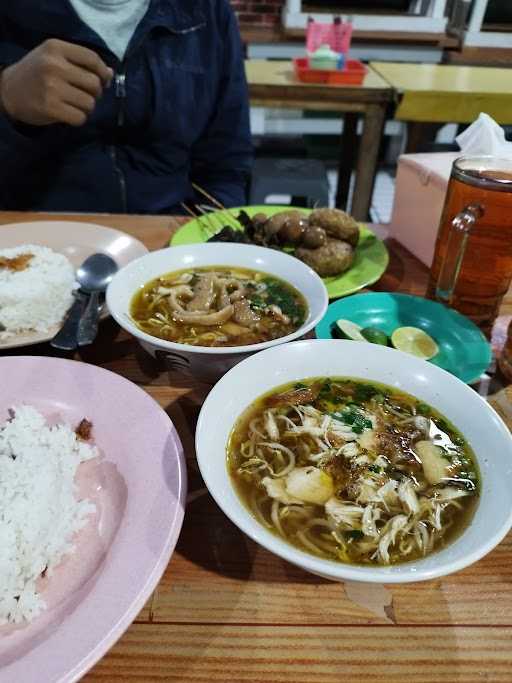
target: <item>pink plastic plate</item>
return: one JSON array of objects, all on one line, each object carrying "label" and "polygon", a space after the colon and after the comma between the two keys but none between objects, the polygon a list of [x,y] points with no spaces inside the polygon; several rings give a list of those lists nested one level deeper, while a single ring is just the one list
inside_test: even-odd
[{"label": "pink plastic plate", "polygon": [[[64,254],[76,269],[89,256],[97,252],[110,255],[120,268],[149,252],[140,241],[125,233],[100,225],[59,220],[0,225],[0,249],[14,247],[26,244],[34,244],[48,247],[57,252]],[[0,350],[24,346],[49,341],[58,331],[60,324],[45,332],[27,331],[0,341]],[[106,317],[108,313],[104,308],[101,317]]]},{"label": "pink plastic plate", "polygon": [[58,683],[75,681],[100,659],[132,622],[157,584],[171,557],[182,525],[186,492],[186,470],[181,442],[169,417],[148,394],[124,378],[98,367],[68,360],[38,357],[0,357],[0,424],[8,418],[8,408],[24,403],[32,405],[44,414],[50,422],[66,422],[74,427],[84,416],[93,422],[93,439],[102,456],[80,466],[78,481],[80,493],[94,500],[97,510],[86,527],[75,537],[76,552],[64,560],[52,577],[41,582],[40,589],[48,607],[38,619],[21,627],[0,627],[0,682],[39,683],[43,680]]}]

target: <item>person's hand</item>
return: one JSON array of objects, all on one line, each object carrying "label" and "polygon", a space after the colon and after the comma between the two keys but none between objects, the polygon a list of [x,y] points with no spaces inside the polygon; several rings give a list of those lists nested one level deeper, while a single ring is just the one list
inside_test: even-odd
[{"label": "person's hand", "polygon": [[27,124],[43,126],[55,123],[63,123],[75,126],[83,125],[94,108],[97,100],[112,80],[113,72],[96,53],[86,48],[51,38],[30,52],[18,62],[7,67],[0,73],[0,107],[15,121]]}]

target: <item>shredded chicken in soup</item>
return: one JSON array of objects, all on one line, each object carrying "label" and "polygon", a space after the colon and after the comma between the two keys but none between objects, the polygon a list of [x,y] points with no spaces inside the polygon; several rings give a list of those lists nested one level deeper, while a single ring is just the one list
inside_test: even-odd
[{"label": "shredded chicken in soup", "polygon": [[453,541],[469,524],[478,500],[479,476],[475,457],[464,437],[433,408],[411,396],[390,387],[349,378],[314,378],[279,388],[259,399],[240,417],[230,437],[227,464],[235,487],[245,504],[261,524],[303,550],[325,558],[361,565],[386,565],[409,561],[425,556]]}]

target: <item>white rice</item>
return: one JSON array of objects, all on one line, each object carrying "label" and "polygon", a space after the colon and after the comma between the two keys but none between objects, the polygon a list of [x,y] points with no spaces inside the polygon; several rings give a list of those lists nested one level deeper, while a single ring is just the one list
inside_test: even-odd
[{"label": "white rice", "polygon": [[0,268],[0,341],[25,331],[47,332],[62,321],[73,300],[72,294],[75,278],[73,266],[66,257],[46,247],[33,245],[21,245],[17,247],[0,250],[0,257],[13,258],[20,255],[30,253],[34,256],[25,270],[14,272],[6,268]]},{"label": "white rice", "polygon": [[97,449],[78,439],[73,430],[67,425],[48,426],[43,416],[31,406],[21,406],[14,409],[14,418],[0,428],[0,625],[32,621],[46,606],[36,587],[36,582],[44,571],[49,576],[65,555],[73,552],[72,535],[87,524],[89,514],[95,511],[95,506],[87,499],[77,501],[76,496],[75,474],[81,463],[98,455]]}]

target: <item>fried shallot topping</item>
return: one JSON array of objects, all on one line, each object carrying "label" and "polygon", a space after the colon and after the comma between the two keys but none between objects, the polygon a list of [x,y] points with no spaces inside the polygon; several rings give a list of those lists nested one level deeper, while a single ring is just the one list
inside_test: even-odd
[{"label": "fried shallot topping", "polygon": [[0,268],[5,268],[13,272],[20,272],[24,270],[29,266],[30,262],[33,258],[33,254],[28,253],[26,254],[21,254],[12,258],[2,257],[0,255]]},{"label": "fried shallot topping", "polygon": [[91,437],[91,433],[93,425],[90,421],[84,418],[75,429],[75,433],[79,439],[85,441],[89,441]]}]

